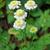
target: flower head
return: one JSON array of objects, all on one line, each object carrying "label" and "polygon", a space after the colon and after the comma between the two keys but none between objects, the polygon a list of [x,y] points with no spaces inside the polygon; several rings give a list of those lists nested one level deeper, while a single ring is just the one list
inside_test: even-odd
[{"label": "flower head", "polygon": [[9,5],[8,5],[10,10],[11,9],[19,8],[19,7],[21,4],[21,2],[19,1],[11,1]]},{"label": "flower head", "polygon": [[13,14],[15,15],[14,18],[19,19],[20,18],[21,19],[25,19],[26,16],[27,18],[27,12],[23,11],[25,10],[19,9]]},{"label": "flower head", "polygon": [[29,1],[28,0],[26,4],[25,2],[25,8],[29,10],[34,9],[38,6],[37,5],[35,2],[36,1],[30,0]]},{"label": "flower head", "polygon": [[25,21],[21,19],[17,19],[14,24],[13,26],[16,30],[20,29],[24,29],[26,25],[26,22]]},{"label": "flower head", "polygon": [[37,27],[31,27],[30,30],[31,33],[36,33],[38,31]]}]

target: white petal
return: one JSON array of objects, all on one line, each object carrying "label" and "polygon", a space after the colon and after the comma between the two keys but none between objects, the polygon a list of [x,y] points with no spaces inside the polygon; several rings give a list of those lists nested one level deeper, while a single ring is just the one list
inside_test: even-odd
[{"label": "white petal", "polygon": [[25,8],[29,10],[30,10],[30,7],[26,5],[25,4]]},{"label": "white petal", "polygon": [[13,27],[17,30],[20,28],[16,26],[14,22],[14,24]]},{"label": "white petal", "polygon": [[26,27],[26,21],[23,26],[20,28],[23,29]]},{"label": "white petal", "polygon": [[15,9],[15,6],[9,5],[8,4],[10,10],[11,9]]},{"label": "white petal", "polygon": [[13,14],[16,15],[16,13]]},{"label": "white petal", "polygon": [[16,6],[16,8],[19,8],[19,6]]},{"label": "white petal", "polygon": [[25,24],[23,27],[20,28],[23,29],[25,28]]},{"label": "white petal", "polygon": [[36,5],[33,7],[36,8],[38,6]]}]

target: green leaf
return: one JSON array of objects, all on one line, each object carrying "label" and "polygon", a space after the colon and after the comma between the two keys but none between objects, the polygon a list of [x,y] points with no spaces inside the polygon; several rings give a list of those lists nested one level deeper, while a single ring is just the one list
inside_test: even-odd
[{"label": "green leaf", "polygon": [[0,44],[0,50],[14,50],[15,46],[17,45],[14,44],[6,44],[4,45]]},{"label": "green leaf", "polygon": [[49,9],[45,11],[41,16],[35,23],[35,25],[39,27],[43,27],[44,29],[48,29],[46,28],[50,27],[50,9]]},{"label": "green leaf", "polygon": [[26,30],[22,31],[24,30],[20,30],[18,35],[16,35],[16,38],[18,38],[18,40],[22,40],[26,38],[25,31]]},{"label": "green leaf", "polygon": [[27,24],[34,25],[35,22],[33,18],[32,19],[30,15],[30,18],[27,18],[26,20]]},{"label": "green leaf", "polygon": [[0,0],[0,10],[3,6],[4,8],[5,2],[4,0]]},{"label": "green leaf", "polygon": [[38,4],[36,5],[41,6],[43,4],[43,0],[33,0]]},{"label": "green leaf", "polygon": [[50,4],[50,0],[45,0],[46,4]]},{"label": "green leaf", "polygon": [[37,17],[41,16],[42,12],[40,9],[34,9],[36,10],[32,10],[31,9],[30,14],[32,17]]},{"label": "green leaf", "polygon": [[10,14],[9,14],[7,18],[9,24],[13,24],[15,20],[14,16]]},{"label": "green leaf", "polygon": [[0,9],[0,18],[4,17],[3,16],[3,13]]},{"label": "green leaf", "polygon": [[0,33],[4,32],[3,31],[3,30],[0,26]]},{"label": "green leaf", "polygon": [[1,34],[0,35],[0,43],[4,44],[8,44],[9,38],[9,36],[7,32],[5,31]]}]

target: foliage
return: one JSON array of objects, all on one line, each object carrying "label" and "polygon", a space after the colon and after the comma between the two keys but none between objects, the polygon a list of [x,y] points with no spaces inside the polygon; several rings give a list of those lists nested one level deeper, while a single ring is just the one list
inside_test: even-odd
[{"label": "foliage", "polygon": [[[13,25],[15,21],[16,20],[18,20],[14,18],[14,12],[17,10],[19,10],[17,9],[13,10],[10,10],[8,6],[9,5],[11,1],[14,1],[12,0],[5,0],[7,1],[3,0],[0,0],[0,50],[15,50],[16,47],[19,47],[19,50],[45,50],[46,47],[49,43],[50,45],[50,7],[48,7],[48,4],[50,6],[50,0],[33,0],[36,2],[37,6],[37,8],[32,10],[26,10],[24,6],[24,4],[29,0],[18,0],[21,1],[22,6],[21,4],[20,8],[18,9],[21,9],[27,12],[27,16],[25,20],[23,20],[27,22],[25,23],[27,23],[25,28],[22,30],[21,29],[17,30],[13,27]],[[37,32],[33,32],[33,33],[29,30],[33,27],[36,27],[37,28]],[[4,23],[4,19],[6,22],[7,23]],[[7,29],[4,28],[7,27]],[[34,30],[35,29],[31,30],[34,31]],[[43,29],[44,32],[42,32]],[[40,37],[38,36],[41,35]],[[46,8],[45,6],[46,4]],[[41,29],[42,27],[42,31]],[[48,29],[49,27],[49,31]],[[50,50],[50,48],[48,49]]]},{"label": "foliage", "polygon": [[4,0],[0,0],[0,9],[5,5],[5,1]]},{"label": "foliage", "polygon": [[44,50],[48,43],[49,45],[50,43],[50,39],[49,41],[50,37],[50,34],[47,34],[43,36],[37,41],[35,43],[34,41],[31,43],[28,42],[27,44],[25,43],[26,44],[21,46],[23,47],[19,49],[21,50],[26,50],[24,49],[29,50]]}]

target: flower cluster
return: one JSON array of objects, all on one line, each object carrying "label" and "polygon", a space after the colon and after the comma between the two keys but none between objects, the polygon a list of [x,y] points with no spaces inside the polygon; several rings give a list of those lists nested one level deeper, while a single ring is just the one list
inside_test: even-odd
[{"label": "flower cluster", "polygon": [[[14,12],[14,17],[16,20],[14,23],[13,27],[17,30],[22,29],[24,29],[26,26],[25,18],[27,17],[27,12],[25,10],[21,9],[20,10],[21,2],[19,1],[11,1],[9,5],[8,4],[9,8],[10,9],[14,9],[12,10],[17,9],[15,13]],[[34,9],[37,8],[37,3],[36,5],[35,1],[31,0],[28,0],[24,5],[25,9],[28,10]],[[30,32],[36,32],[38,30],[34,27],[30,29]]]},{"label": "flower cluster", "polygon": [[16,20],[13,26],[15,29],[16,27],[16,30],[20,29],[24,29],[26,26],[26,22],[24,20],[27,16],[27,12],[23,11],[25,10],[19,9],[14,13],[14,17]]}]

